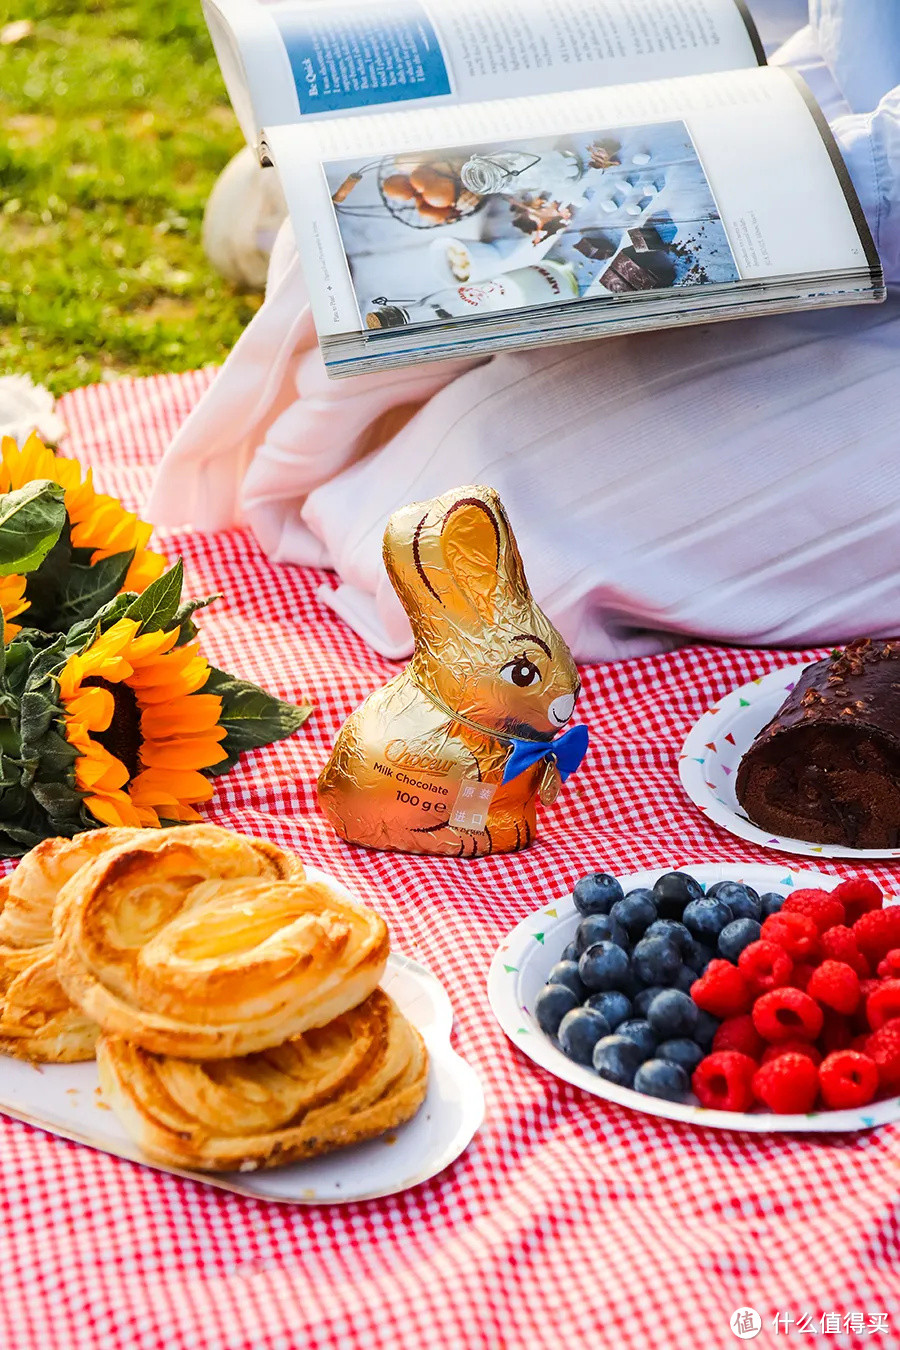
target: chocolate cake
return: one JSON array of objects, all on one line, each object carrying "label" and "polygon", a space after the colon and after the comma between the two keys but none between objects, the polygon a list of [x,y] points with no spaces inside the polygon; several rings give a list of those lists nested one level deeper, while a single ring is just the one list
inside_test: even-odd
[{"label": "chocolate cake", "polygon": [[737,799],[751,821],[772,834],[820,843],[865,848],[900,848],[900,637],[888,640],[862,639],[806,669],[776,715],[760,733],[741,761],[735,783]]}]

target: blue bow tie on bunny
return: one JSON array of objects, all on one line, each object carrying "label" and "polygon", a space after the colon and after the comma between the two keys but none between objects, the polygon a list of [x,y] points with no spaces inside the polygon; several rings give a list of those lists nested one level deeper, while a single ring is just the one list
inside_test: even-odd
[{"label": "blue bow tie on bunny", "polygon": [[505,764],[502,782],[506,784],[541,760],[554,758],[562,783],[580,767],[588,747],[589,734],[586,725],[578,724],[548,743],[511,737],[512,753]]}]

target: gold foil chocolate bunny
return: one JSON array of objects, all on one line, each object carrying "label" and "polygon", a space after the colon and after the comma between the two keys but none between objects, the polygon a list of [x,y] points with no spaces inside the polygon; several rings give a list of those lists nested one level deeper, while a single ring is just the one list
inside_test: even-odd
[{"label": "gold foil chocolate bunny", "polygon": [[416,853],[473,857],[525,848],[535,838],[536,797],[552,802],[565,778],[578,767],[587,745],[587,730],[580,726],[557,736],[572,716],[581,683],[568,647],[531,597],[514,536],[495,490],[472,485],[399,510],[389,519],[382,550],[389,577],[411,621],[416,650],[404,672],[370,695],[345,723],[318,781],[319,804],[339,833],[351,843]]}]

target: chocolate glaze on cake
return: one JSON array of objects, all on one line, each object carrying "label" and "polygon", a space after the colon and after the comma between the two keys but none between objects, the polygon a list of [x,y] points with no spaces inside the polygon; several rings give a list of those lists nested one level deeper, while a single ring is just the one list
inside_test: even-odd
[{"label": "chocolate glaze on cake", "polygon": [[762,730],[741,761],[735,781],[736,797],[751,821],[772,834],[814,842],[864,848],[900,848],[900,637],[888,640],[862,639],[806,669],[772,721]]}]

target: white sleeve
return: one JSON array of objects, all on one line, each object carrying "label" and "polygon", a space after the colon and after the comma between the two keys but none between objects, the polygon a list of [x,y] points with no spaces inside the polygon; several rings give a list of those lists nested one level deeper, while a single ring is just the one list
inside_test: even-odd
[{"label": "white sleeve", "polygon": [[837,117],[832,126],[873,233],[888,283],[900,284],[900,85],[884,97],[874,112]]}]

